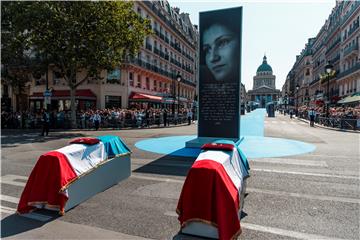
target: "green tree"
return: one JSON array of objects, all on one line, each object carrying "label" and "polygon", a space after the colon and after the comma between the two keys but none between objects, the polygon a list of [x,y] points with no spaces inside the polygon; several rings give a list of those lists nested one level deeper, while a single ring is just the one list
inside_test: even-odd
[{"label": "green tree", "polygon": [[[12,2],[1,7],[5,9],[9,29],[14,32],[10,35],[15,36],[9,45],[13,46],[16,42],[20,42],[23,48],[36,54],[43,64],[51,63],[64,78],[70,89],[72,126],[76,127],[75,96],[76,88],[90,77],[99,79],[100,73],[103,69],[110,70],[117,66],[129,55],[135,55],[142,44],[145,36],[151,33],[149,21],[141,17],[133,11],[133,4],[129,1],[38,1],[34,2]],[[86,73],[82,79],[77,78],[80,72]]]}]

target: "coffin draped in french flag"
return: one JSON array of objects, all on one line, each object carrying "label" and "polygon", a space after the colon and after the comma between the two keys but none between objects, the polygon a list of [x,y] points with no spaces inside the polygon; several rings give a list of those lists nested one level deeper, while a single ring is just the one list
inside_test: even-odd
[{"label": "coffin draped in french flag", "polygon": [[241,233],[240,218],[244,199],[246,184],[246,180],[249,176],[249,165],[245,156],[234,142],[225,140],[219,140],[219,141],[202,146],[202,150],[189,171],[183,186],[176,210],[181,226],[181,232],[211,238],[228,239],[234,239]]},{"label": "coffin draped in french flag", "polygon": [[99,192],[103,191],[122,180],[130,176],[130,150],[120,137],[107,135],[96,138],[78,138],[74,140],[67,146],[41,155],[33,169],[26,184],[20,199],[17,210],[18,214],[23,214],[28,213],[39,208],[44,208],[59,211],[60,214],[82,202]]}]

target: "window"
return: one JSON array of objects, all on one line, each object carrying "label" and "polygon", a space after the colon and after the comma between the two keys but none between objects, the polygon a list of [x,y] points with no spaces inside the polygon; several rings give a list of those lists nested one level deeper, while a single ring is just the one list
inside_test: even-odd
[{"label": "window", "polygon": [[117,68],[112,71],[108,71],[107,76],[106,82],[112,84],[120,84],[120,78],[121,74],[120,69]]},{"label": "window", "polygon": [[138,75],[137,87],[140,88],[141,88],[141,75]]},{"label": "window", "polygon": [[146,77],[146,89],[149,90],[150,90],[150,81],[148,77]]},{"label": "window", "polygon": [[129,84],[132,88],[134,86],[133,75],[133,73],[131,72],[129,72]]},{"label": "window", "polygon": [[105,98],[105,108],[121,108],[121,96],[110,96],[106,95]]},{"label": "window", "polygon": [[154,80],[154,84],[153,89],[155,91],[157,91],[157,82],[158,81]]}]

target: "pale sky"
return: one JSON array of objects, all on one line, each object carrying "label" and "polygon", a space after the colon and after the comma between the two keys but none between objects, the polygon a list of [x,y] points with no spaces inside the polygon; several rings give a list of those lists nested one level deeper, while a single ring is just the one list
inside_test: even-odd
[{"label": "pale sky", "polygon": [[335,0],[311,1],[259,1],[223,0],[219,1],[213,0],[167,0],[172,7],[178,6],[181,12],[189,13],[192,23],[198,25],[199,17],[199,12],[225,8],[243,6],[242,64],[242,82],[248,90],[253,88],[253,76],[256,75],[256,70],[261,64],[265,53],[267,57],[268,63],[273,69],[273,73],[276,77],[276,88],[281,90],[288,73],[295,62],[296,57],[306,45],[308,38],[316,37],[320,29],[324,24],[335,4]]}]

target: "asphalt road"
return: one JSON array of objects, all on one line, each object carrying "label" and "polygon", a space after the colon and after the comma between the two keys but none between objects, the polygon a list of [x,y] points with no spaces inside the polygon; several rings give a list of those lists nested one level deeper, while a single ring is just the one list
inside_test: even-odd
[{"label": "asphalt road", "polygon": [[[1,237],[7,239],[199,239],[194,237],[179,234],[179,224],[175,211],[179,195],[186,175],[194,159],[166,156],[139,150],[133,145],[139,140],[156,137],[175,135],[190,135],[196,133],[196,125],[165,128],[124,130],[51,132],[49,137],[39,137],[39,132],[2,130],[1,139]],[[251,168],[251,176],[248,182],[248,194],[245,200],[244,214],[241,223],[243,232],[239,239],[360,239],[360,201],[359,134],[318,128],[310,128],[306,123],[278,114],[275,118],[265,118],[265,136],[292,139],[314,144],[317,148],[314,152],[293,156],[273,158],[249,159]],[[132,166],[132,173],[131,177],[84,202],[60,217],[50,211],[41,211],[31,218],[18,216],[14,213],[25,182],[38,158],[41,154],[67,145],[70,139],[82,136],[95,136],[109,134],[121,136],[133,151],[131,158]]]}]

